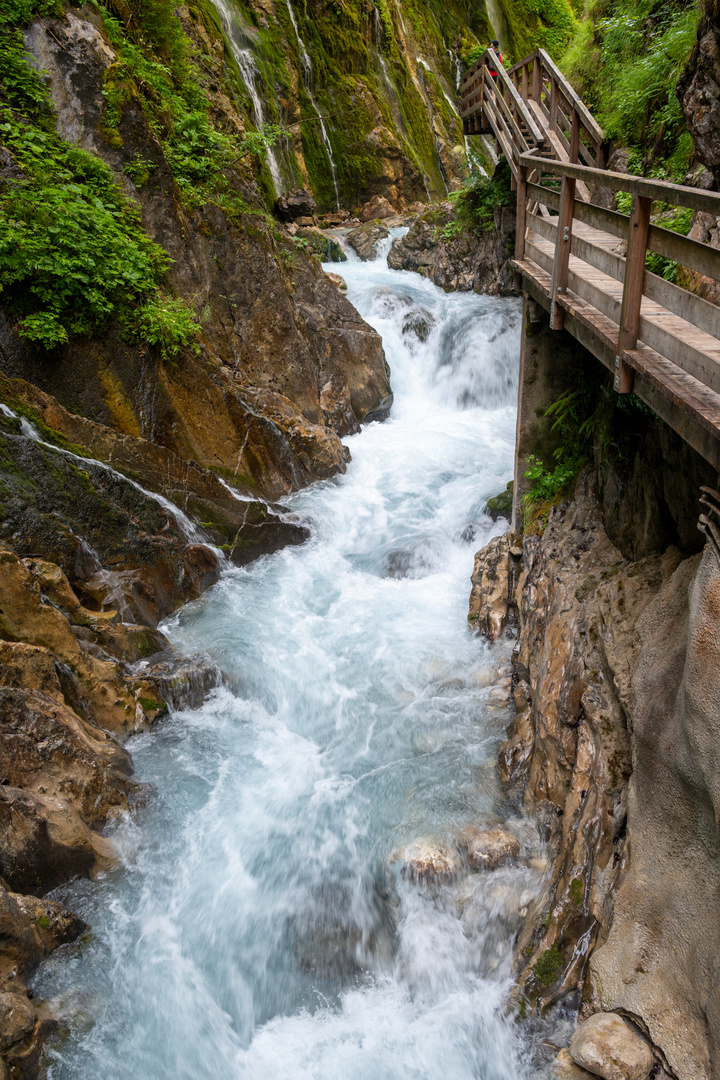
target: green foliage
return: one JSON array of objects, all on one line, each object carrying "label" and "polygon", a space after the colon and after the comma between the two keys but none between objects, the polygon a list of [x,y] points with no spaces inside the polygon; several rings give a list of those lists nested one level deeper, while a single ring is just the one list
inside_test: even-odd
[{"label": "green foliage", "polygon": [[181,300],[160,295],[154,295],[125,319],[126,332],[129,339],[138,344],[145,342],[158,348],[164,361],[176,359],[181,347],[192,344],[195,352],[199,351],[196,340],[200,332],[200,327],[195,317]]},{"label": "green foliage", "polygon": [[[73,336],[98,334],[113,315],[120,315],[137,336],[149,323],[144,315],[135,325],[132,311],[149,309],[170,262],[166,253],[145,234],[136,205],[120,190],[109,167],[93,155],[65,142],[52,131],[52,111],[45,85],[28,62],[19,25],[37,13],[51,10],[47,3],[16,2],[3,8],[0,37],[7,62],[0,73],[0,139],[15,164],[15,177],[0,189],[0,291],[3,303],[21,335],[47,349],[66,343]],[[190,311],[174,300],[174,316],[157,339],[162,351],[189,341]]]},{"label": "green foliage", "polygon": [[686,131],[675,88],[695,41],[700,11],[698,0],[586,0],[583,18],[561,64],[592,109],[608,137],[640,151],[645,171],[655,165],[655,174],[681,181],[689,166],[693,145]]},{"label": "green foliage", "polygon": [[554,59],[558,59],[566,49],[577,25],[572,5],[568,0],[498,0],[507,28],[508,36],[508,54],[505,59],[507,63],[517,62],[538,47],[546,49]]},{"label": "green foliage", "polygon": [[556,945],[552,945],[549,949],[545,950],[533,966],[532,971],[539,988],[546,989],[550,987],[555,980],[562,966],[563,960],[562,954]]},{"label": "green foliage", "polygon": [[[494,227],[495,209],[501,207],[514,204],[515,196],[511,189],[511,175],[509,165],[502,158],[491,178],[477,171],[472,172],[460,191],[449,196],[456,206],[456,220],[460,227],[457,235],[465,228],[487,231]],[[452,231],[445,239],[452,239],[455,222],[451,226],[445,226]]]}]

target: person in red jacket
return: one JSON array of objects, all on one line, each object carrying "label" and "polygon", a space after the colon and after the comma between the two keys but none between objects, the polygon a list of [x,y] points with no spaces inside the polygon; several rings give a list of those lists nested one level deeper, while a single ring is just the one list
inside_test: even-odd
[{"label": "person in red jacket", "polygon": [[[500,51],[499,44],[499,40],[492,40],[490,44],[491,48],[495,51],[501,64],[502,64],[503,60],[502,55]],[[489,73],[492,78],[497,78],[497,72],[491,63],[489,66]]]}]

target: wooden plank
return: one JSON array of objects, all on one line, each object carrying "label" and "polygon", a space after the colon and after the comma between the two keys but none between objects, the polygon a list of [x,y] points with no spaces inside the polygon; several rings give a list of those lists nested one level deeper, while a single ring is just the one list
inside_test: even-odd
[{"label": "wooden plank", "polygon": [[654,180],[558,161],[544,160],[544,171],[559,175],[564,175],[588,183],[596,183],[616,191],[627,191],[640,197],[663,201],[672,205],[682,206],[720,216],[720,193],[708,192],[659,180]]},{"label": "wooden plank", "polygon": [[666,258],[672,259],[705,276],[720,280],[720,250],[664,228],[651,225],[648,240],[649,249]]},{"label": "wooden plank", "polygon": [[513,144],[513,138],[503,117],[499,115],[489,98],[486,102],[486,112],[496,138],[509,165],[514,179],[517,180],[517,162],[519,155],[517,147]]},{"label": "wooden plank", "polygon": [[498,116],[503,119],[508,130],[508,134],[520,154],[529,148],[529,144],[513,112],[501,94],[495,92],[495,88],[491,86],[492,81],[490,77],[486,90],[485,105],[492,101],[495,106]]},{"label": "wooden plank", "polygon": [[[558,191],[542,187],[534,183],[528,183],[528,197],[531,198],[555,211],[559,211],[560,201],[560,195]],[[576,208],[578,203],[576,200]]]},{"label": "wooden plank", "polygon": [[544,133],[537,124],[527,106],[516,89],[511,79],[502,65],[494,50],[490,48],[485,52],[485,57],[492,62],[498,74],[496,82],[503,87],[517,108],[523,122],[528,128],[533,142],[537,145],[543,145],[545,138]]},{"label": "wooden plank", "polygon": [[580,119],[576,108],[572,114],[572,123],[570,143],[570,161],[574,163],[578,161],[579,156],[580,134]]},{"label": "wooden plank", "polygon": [[576,201],[575,212],[575,217],[580,221],[602,231],[624,240],[627,236],[628,216],[595,205],[595,204]]},{"label": "wooden plank", "polygon": [[550,324],[552,329],[562,329],[562,311],[555,303],[557,295],[567,290],[574,203],[575,197],[575,182],[572,178],[563,177],[560,199],[560,211],[558,221],[553,268],[552,287],[551,299],[552,303]]}]

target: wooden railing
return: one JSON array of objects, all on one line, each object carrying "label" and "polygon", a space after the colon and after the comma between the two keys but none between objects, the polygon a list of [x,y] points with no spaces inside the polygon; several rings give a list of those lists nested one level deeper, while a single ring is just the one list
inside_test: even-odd
[{"label": "wooden railing", "polygon": [[[517,181],[519,156],[531,150],[541,150],[545,144],[545,134],[508,72],[503,67],[495,51],[490,47],[483,56],[466,72],[460,88],[460,102],[459,109],[463,122],[465,134],[493,134],[512,171],[514,181]],[[490,75],[490,68],[497,72],[496,76]]]},{"label": "wooden railing", "polygon": [[[652,252],[720,282],[720,250],[650,222],[652,206],[656,202],[720,216],[720,194],[671,183],[603,170],[574,163],[543,159],[533,150],[518,159],[516,265],[533,263],[550,275],[551,324],[556,330],[563,327],[564,312],[572,309],[575,315],[583,303],[592,322],[592,308],[617,326],[613,346],[615,353],[615,389],[622,394],[633,389],[633,372],[647,364],[648,352],[637,351],[639,341],[720,396],[720,307],[646,269],[647,252]],[[575,197],[578,182],[632,195],[630,215],[608,210]],[[622,298],[613,294],[607,279],[622,283]],[[535,236],[551,242],[555,249],[550,261],[546,245],[538,245]],[[615,238],[626,243],[624,255],[620,245],[606,242]],[[584,265],[571,268],[571,254]],[[547,213],[534,212],[532,207],[545,208]]]},{"label": "wooden railing", "polygon": [[508,73],[523,100],[536,102],[543,112],[552,142],[556,140],[564,153],[554,153],[558,158],[567,155],[569,162],[583,162],[587,165],[602,168],[604,164],[604,132],[594,119],[582,100],[544,49],[539,49],[509,69]]}]

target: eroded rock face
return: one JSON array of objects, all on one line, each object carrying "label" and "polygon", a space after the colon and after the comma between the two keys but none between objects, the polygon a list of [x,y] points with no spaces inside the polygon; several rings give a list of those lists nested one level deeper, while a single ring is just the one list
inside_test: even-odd
[{"label": "eroded rock face", "polygon": [[470,608],[468,619],[475,632],[492,641],[496,641],[515,619],[515,610],[513,596],[519,570],[519,565],[522,549],[516,547],[510,533],[494,539],[476,554],[471,583]]},{"label": "eroded rock face", "polygon": [[487,232],[479,231],[473,234],[465,229],[459,237],[454,231],[455,209],[449,202],[431,208],[418,218],[404,237],[395,239],[388,257],[388,265],[394,269],[415,270],[445,290],[474,291],[491,295],[513,295],[515,291],[513,273],[509,261],[513,255],[514,211],[504,208],[496,210],[494,228]]},{"label": "eroded rock face", "polygon": [[[717,822],[720,672],[720,496],[708,494],[703,527],[710,538],[702,553],[688,556],[674,548],[641,558],[624,557],[605,532],[592,476],[580,478],[573,501],[554,508],[542,535],[524,536],[522,567],[511,601],[517,610],[518,642],[513,657],[516,714],[500,756],[502,778],[539,822],[555,859],[547,882],[517,940],[518,985],[524,997],[541,1008],[582,987],[581,1018],[616,1010],[634,1020],[651,1041],[650,1050],[641,1038],[637,1061],[613,1066],[573,1053],[576,1065],[603,1077],[644,1076],[667,1067],[678,1080],[714,1080],[720,1027],[717,959],[720,954],[720,829]],[[480,553],[480,564],[498,562],[498,543]]]},{"label": "eroded rock face", "polygon": [[570,1043],[570,1054],[574,1062],[604,1080],[647,1080],[655,1063],[654,1055],[647,1044],[617,1013],[601,1013],[593,1015],[576,1029]]},{"label": "eroded rock face", "polygon": [[714,175],[716,190],[720,182],[720,26],[717,15],[706,14],[699,22],[697,42],[677,86],[677,92],[688,129],[692,137],[699,158]]}]

